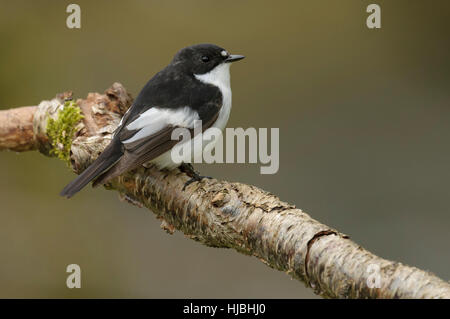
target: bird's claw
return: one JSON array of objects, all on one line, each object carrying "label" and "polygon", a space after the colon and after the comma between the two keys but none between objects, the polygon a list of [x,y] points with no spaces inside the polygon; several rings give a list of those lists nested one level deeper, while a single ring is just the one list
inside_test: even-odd
[{"label": "bird's claw", "polygon": [[212,177],[206,176],[202,176],[198,175],[194,177],[193,177],[187,181],[184,185],[182,190],[184,191],[186,188],[186,187],[195,182],[199,182],[206,178],[207,179],[212,179]]},{"label": "bird's claw", "polygon": [[180,167],[180,171],[184,172],[185,173],[190,177],[191,177],[184,185],[182,190],[184,191],[186,188],[186,187],[195,182],[199,182],[201,181],[205,178],[210,179],[212,179],[212,177],[206,176],[202,176],[197,173],[193,168],[191,164],[185,163],[183,163]]}]

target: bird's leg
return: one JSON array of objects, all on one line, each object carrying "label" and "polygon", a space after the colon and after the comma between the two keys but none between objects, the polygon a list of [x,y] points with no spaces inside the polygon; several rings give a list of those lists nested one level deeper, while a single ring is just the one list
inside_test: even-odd
[{"label": "bird's leg", "polygon": [[186,174],[190,177],[192,177],[184,184],[183,188],[183,192],[187,186],[194,182],[199,182],[203,179],[206,178],[210,179],[213,177],[205,176],[200,176],[194,169],[191,163],[182,163],[179,168],[181,172],[187,173]]},{"label": "bird's leg", "polygon": [[179,167],[180,171],[186,174],[190,177],[192,178],[197,177],[199,177],[199,175],[194,169],[192,165],[192,164],[183,162]]}]

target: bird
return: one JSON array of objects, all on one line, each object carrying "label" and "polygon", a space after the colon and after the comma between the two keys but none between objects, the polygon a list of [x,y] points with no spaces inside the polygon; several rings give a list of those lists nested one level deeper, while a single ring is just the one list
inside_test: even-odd
[{"label": "bird", "polygon": [[217,129],[224,130],[230,116],[232,95],[230,84],[230,66],[232,62],[242,60],[245,56],[229,54],[227,50],[217,45],[204,43],[186,47],[178,51],[168,65],[152,77],[141,90],[131,106],[123,116],[108,145],[96,160],[62,190],[60,196],[70,198],[92,181],[94,186],[104,184],[114,178],[148,163],[153,164],[160,169],[170,169],[179,168],[188,174],[191,178],[185,185],[203,179],[193,169],[190,163],[174,161],[171,156],[171,149],[179,142],[171,138],[173,131],[178,128],[193,130],[196,121],[201,121],[201,131],[206,134],[208,130]]}]

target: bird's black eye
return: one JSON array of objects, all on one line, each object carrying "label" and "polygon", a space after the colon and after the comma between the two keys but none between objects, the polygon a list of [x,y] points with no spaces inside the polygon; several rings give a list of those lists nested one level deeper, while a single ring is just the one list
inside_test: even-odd
[{"label": "bird's black eye", "polygon": [[202,55],[201,60],[206,63],[207,62],[209,62],[210,58],[207,56],[203,56]]}]

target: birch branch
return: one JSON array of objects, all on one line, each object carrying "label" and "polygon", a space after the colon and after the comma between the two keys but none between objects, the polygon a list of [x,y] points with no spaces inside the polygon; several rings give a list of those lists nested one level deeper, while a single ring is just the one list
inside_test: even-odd
[{"label": "birch branch", "polygon": [[[212,247],[232,248],[243,254],[254,256],[270,267],[286,273],[313,289],[315,293],[328,298],[450,298],[450,284],[428,272],[378,257],[363,248],[338,231],[315,220],[301,210],[254,186],[211,179],[191,184],[183,191],[183,185],[190,178],[179,170],[167,171],[142,167],[117,178],[108,183],[105,187],[119,192],[121,199],[150,210],[162,221],[161,227],[171,234],[177,229],[190,238]],[[97,157],[109,142],[113,131],[132,100],[122,85],[116,83],[103,94],[90,93],[87,98],[76,101],[84,117],[75,127],[75,133],[67,150],[71,166],[76,173],[80,173]],[[24,151],[37,150],[46,155],[64,152],[67,145],[50,140],[47,130],[49,118],[58,121],[65,100],[71,97],[71,91],[33,107],[24,107],[0,111],[0,150]]]}]

